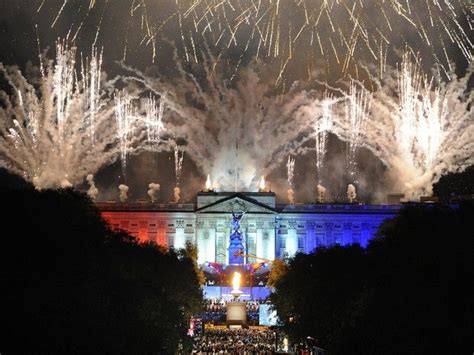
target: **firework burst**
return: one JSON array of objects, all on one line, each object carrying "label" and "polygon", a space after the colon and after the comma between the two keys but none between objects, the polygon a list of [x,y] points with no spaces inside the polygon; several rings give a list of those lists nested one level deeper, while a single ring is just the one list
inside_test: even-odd
[{"label": "firework burst", "polygon": [[[464,77],[459,77],[453,72],[449,73],[451,81],[440,81],[436,78],[421,74],[419,58],[414,60],[407,53],[399,67],[390,69],[381,81],[374,80],[378,88],[372,95],[370,109],[365,120],[364,128],[359,131],[359,144],[369,149],[387,166],[397,181],[396,185],[412,199],[431,192],[432,186],[444,173],[463,170],[474,163],[473,154],[474,120],[472,110],[474,94],[469,88],[469,82],[472,78],[474,67],[473,61]],[[351,131],[351,118],[341,119],[344,115],[340,112],[335,119],[334,134],[349,142],[354,142]]]},{"label": "firework burst", "polygon": [[117,93],[114,101],[113,94],[104,88],[106,84],[101,81],[101,71],[102,55],[94,49],[90,58],[81,63],[80,76],[76,71],[76,48],[67,46],[64,42],[58,42],[56,49],[56,61],[47,61],[39,70],[38,77],[29,82],[16,67],[0,66],[1,72],[10,86],[11,94],[1,91],[2,107],[0,111],[0,165],[34,183],[37,188],[66,187],[80,183],[88,174],[96,172],[101,166],[112,163],[120,154],[125,167],[127,154],[141,150],[147,142],[144,131],[148,121],[141,118],[133,107],[131,98],[126,93]]},{"label": "firework burst", "polygon": [[[459,53],[469,62],[472,58],[473,43],[472,38],[472,8],[465,0],[424,0],[415,2],[394,0],[286,0],[179,0],[167,2],[160,2],[149,0],[129,0],[124,37],[125,54],[130,44],[131,31],[140,31],[139,44],[151,47],[153,61],[157,55],[157,48],[162,38],[167,37],[180,44],[183,60],[195,63],[200,60],[199,52],[204,43],[212,47],[216,56],[233,60],[236,69],[250,57],[274,60],[278,63],[276,81],[281,83],[286,72],[299,66],[303,59],[309,72],[320,67],[322,62],[325,68],[334,72],[359,76],[362,62],[377,63],[378,76],[382,77],[394,49],[407,46],[423,53],[425,62],[438,63],[446,75],[452,69],[449,54]],[[124,14],[123,7],[114,6],[105,0],[90,1],[90,6],[81,6],[75,10],[80,21],[71,24],[70,33],[80,33],[92,12],[101,14],[101,20],[94,24],[100,30],[106,25],[107,13],[117,11],[117,16]],[[57,9],[57,14],[52,23],[53,27],[66,8],[78,6],[74,1],[66,0]]]}]

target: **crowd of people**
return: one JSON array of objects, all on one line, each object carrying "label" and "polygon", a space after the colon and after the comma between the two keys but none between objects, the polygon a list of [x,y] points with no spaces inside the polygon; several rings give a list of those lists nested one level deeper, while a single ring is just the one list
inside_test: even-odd
[{"label": "crowd of people", "polygon": [[274,353],[276,344],[276,334],[273,330],[249,329],[239,329],[235,330],[229,329],[221,329],[217,330],[208,330],[201,336],[195,338],[192,354],[204,355],[225,354],[254,355],[258,354],[263,355]]}]

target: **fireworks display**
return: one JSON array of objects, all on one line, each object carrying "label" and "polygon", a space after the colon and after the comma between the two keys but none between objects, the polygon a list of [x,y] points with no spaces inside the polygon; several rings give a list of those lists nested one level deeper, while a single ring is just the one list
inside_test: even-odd
[{"label": "fireworks display", "polygon": [[[368,148],[391,170],[398,181],[397,188],[413,197],[431,193],[432,184],[438,180],[442,174],[462,170],[473,163],[473,152],[474,116],[472,110],[474,95],[468,84],[473,77],[473,62],[464,77],[458,77],[451,71],[449,81],[441,81],[437,78],[422,74],[421,68],[415,59],[406,54],[398,68],[391,68],[381,81],[377,81],[377,89],[372,93],[370,107],[366,100],[354,94],[352,85],[348,99],[349,103],[335,109],[339,113],[333,113],[333,120],[338,122],[333,127],[333,133],[347,142]],[[354,136],[354,127],[358,127],[360,123],[354,124],[356,115],[343,115],[351,108],[353,97],[359,102],[358,106],[362,113],[363,129],[358,129]]]},{"label": "fireworks display", "polygon": [[295,163],[295,159],[290,156],[288,157],[287,166],[287,175],[288,183],[290,187],[287,193],[288,200],[290,204],[294,204],[295,203],[294,190],[294,175]]},{"label": "fireworks display", "polygon": [[2,67],[2,73],[7,79],[12,89],[12,94],[8,97],[4,92],[2,97],[3,108],[0,112],[2,134],[0,138],[1,164],[10,170],[33,182],[37,188],[61,186],[66,182],[73,184],[79,183],[88,173],[97,171],[101,166],[111,161],[116,153],[114,148],[117,138],[109,120],[113,113],[109,98],[97,90],[100,85],[100,56],[93,52],[92,60],[86,61],[80,80],[75,73],[76,48],[68,48],[64,43],[59,43],[56,48],[56,61],[47,63],[39,72],[39,83],[36,87],[27,80],[16,67]]},{"label": "fireworks display", "polygon": [[324,158],[327,150],[328,132],[330,132],[332,128],[332,105],[336,102],[331,96],[328,95],[322,100],[321,105],[321,117],[316,121],[315,126],[316,154],[316,165],[318,180],[321,184],[321,179],[324,163]]},{"label": "fireworks display", "polygon": [[9,96],[2,91],[3,107],[0,111],[0,141],[1,165],[30,181],[38,188],[64,187],[80,183],[88,174],[97,172],[101,167],[114,161],[120,153],[124,169],[129,151],[137,151],[146,144],[146,137],[140,132],[143,127],[148,127],[148,121],[140,118],[135,110],[130,96],[121,92],[117,94],[114,100],[100,81],[102,56],[93,49],[91,57],[82,63],[80,77],[76,72],[76,49],[61,42],[56,45],[56,61],[47,61],[45,67],[40,67],[33,84],[25,78],[17,68],[1,66],[1,71],[13,93]]},{"label": "fireworks display", "polygon": [[[87,2],[38,0],[34,7],[34,18],[48,18],[48,31],[63,31],[64,40],[57,43],[55,61],[47,61],[43,55],[36,67],[21,72],[17,67],[1,65],[1,73],[8,89],[1,92],[0,131],[0,165],[34,183],[37,188],[75,187],[87,178],[94,199],[98,192],[91,174],[119,159],[122,167],[121,176],[126,179],[130,155],[145,151],[174,151],[175,175],[174,202],[180,202],[184,152],[200,173],[213,177],[212,190],[257,190],[261,176],[269,176],[286,164],[289,202],[293,203],[298,189],[294,176],[295,161],[301,156],[312,155],[311,164],[298,165],[298,172],[312,169],[312,192],[317,184],[317,201],[325,201],[332,192],[331,182],[327,177],[332,135],[345,144],[343,185],[348,188],[341,193],[353,202],[361,195],[361,166],[367,150],[382,163],[391,179],[386,188],[403,192],[410,200],[431,192],[432,186],[444,173],[463,170],[474,163],[473,72],[473,8],[464,0],[424,0],[415,2],[396,0],[234,0],[180,0],[165,2],[146,0],[124,0],[120,2],[93,0]],[[82,42],[93,49],[87,58],[78,55],[77,45]],[[110,67],[119,74],[109,81],[103,67]],[[153,202],[160,185],[150,184],[150,197]],[[151,56],[131,56],[150,47]],[[109,53],[112,60],[121,59],[120,65],[106,65]],[[36,28],[38,45],[44,28]],[[33,6],[25,1],[18,5],[29,9]]]},{"label": "fireworks display", "polygon": [[348,164],[348,171],[351,182],[357,182],[357,173],[356,158],[357,148],[362,144],[362,132],[366,130],[366,123],[369,113],[371,98],[370,94],[363,88],[362,89],[358,88],[356,84],[351,83],[348,99],[348,104],[346,107],[346,120],[351,123],[349,133],[350,137],[349,141]]},{"label": "fireworks display", "polygon": [[[311,138],[311,110],[306,108],[312,103],[310,94],[300,87],[296,86],[289,92],[275,96],[273,92],[274,86],[261,80],[258,66],[250,66],[240,70],[235,85],[229,85],[225,78],[225,70],[211,60],[203,66],[203,72],[197,73],[182,71],[180,76],[169,82],[135,73],[139,82],[152,91],[166,94],[166,104],[168,108],[167,121],[168,129],[176,139],[186,139],[186,152],[202,171],[209,171],[219,188],[228,190],[251,189],[258,185],[258,180],[261,175],[267,173],[286,157],[289,150],[294,150]],[[198,74],[202,79],[197,79]]]},{"label": "fireworks display", "polygon": [[[442,174],[463,169],[474,163],[473,147],[474,117],[472,110],[474,94],[469,87],[469,80],[472,80],[474,67],[472,61],[465,77],[459,77],[450,72],[451,80],[444,82],[436,82],[436,79],[420,74],[420,67],[405,57],[399,70],[395,70],[387,80],[381,83],[382,87],[375,94],[373,114],[375,118],[371,120],[365,133],[367,136],[366,141],[374,151],[378,152],[381,159],[397,170],[401,180],[405,182],[404,190],[417,196],[421,193],[431,194],[432,183],[437,181]],[[396,82],[392,77],[397,77]]]},{"label": "fireworks display", "polygon": [[176,145],[174,149],[175,168],[176,186],[179,186],[181,180],[182,172],[182,168],[184,156],[184,151],[180,150]]},{"label": "fireworks display", "polygon": [[274,79],[279,83],[285,74],[303,61],[307,70],[319,69],[321,61],[328,70],[334,70],[343,75],[351,74],[359,76],[362,62],[377,63],[379,76],[383,75],[390,57],[396,47],[408,46],[415,52],[423,52],[425,61],[438,64],[446,72],[451,69],[450,53],[459,54],[468,60],[472,59],[472,6],[466,0],[423,0],[415,2],[396,0],[227,0],[180,0],[165,2],[150,0],[127,0],[111,3],[106,0],[91,0],[88,6],[78,6],[77,1],[67,0],[60,4],[50,0],[40,0],[37,7],[38,14],[50,7],[53,15],[50,28],[58,27],[58,21],[68,11],[72,12],[76,20],[70,23],[68,31],[76,38],[91,24],[100,32],[105,30],[108,18],[120,17],[125,25],[122,35],[124,56],[132,50],[134,37],[139,46],[151,47],[151,60],[155,61],[159,55],[159,49],[165,37],[170,37],[179,47],[184,59],[189,62],[200,62],[200,51],[205,43],[210,46],[216,56],[233,59],[236,69],[249,58],[256,57],[263,59],[277,60],[278,72]]},{"label": "fireworks display", "polygon": [[290,188],[293,188],[294,186],[294,175],[295,163],[295,159],[290,156],[288,157],[287,166],[287,177]]}]

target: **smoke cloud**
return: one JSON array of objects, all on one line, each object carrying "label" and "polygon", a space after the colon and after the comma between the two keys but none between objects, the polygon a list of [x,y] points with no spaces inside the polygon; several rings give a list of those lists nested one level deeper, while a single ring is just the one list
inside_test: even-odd
[{"label": "smoke cloud", "polygon": [[181,189],[177,186],[175,186],[173,192],[174,190],[174,203],[179,203],[181,199]]},{"label": "smoke cloud", "polygon": [[317,201],[320,203],[324,203],[325,201],[326,188],[319,184],[318,184],[316,189],[317,195]]},{"label": "smoke cloud", "polygon": [[261,66],[255,64],[239,71],[235,84],[231,84],[226,77],[224,68],[212,58],[194,71],[181,70],[180,76],[169,82],[147,76],[137,71],[134,72],[144,84],[144,86],[162,94],[166,101],[167,111],[164,119],[166,128],[175,141],[184,140],[187,153],[204,174],[210,174],[220,190],[256,191],[259,176],[265,175],[278,165],[290,153],[297,153],[300,146],[310,139],[315,112],[307,109],[317,92],[306,89],[297,83],[285,94],[275,92],[276,88],[262,79]]},{"label": "smoke cloud", "polygon": [[287,192],[287,195],[289,204],[294,205],[295,203],[294,191],[293,189],[289,189]]},{"label": "smoke cloud", "polygon": [[347,198],[350,204],[356,201],[357,195],[355,186],[353,184],[349,184],[347,190]]},{"label": "smoke cloud", "polygon": [[87,181],[90,187],[87,193],[90,198],[94,201],[96,200],[99,193],[99,191],[97,187],[95,185],[94,178],[92,174],[88,174],[86,178]]},{"label": "smoke cloud", "polygon": [[129,188],[127,185],[121,184],[118,186],[119,192],[119,198],[122,203],[126,202],[128,198],[128,194]]},{"label": "smoke cloud", "polygon": [[156,183],[151,183],[148,185],[149,189],[147,192],[148,197],[149,196],[152,203],[156,202],[157,197],[156,196],[156,195],[160,189],[160,184]]}]

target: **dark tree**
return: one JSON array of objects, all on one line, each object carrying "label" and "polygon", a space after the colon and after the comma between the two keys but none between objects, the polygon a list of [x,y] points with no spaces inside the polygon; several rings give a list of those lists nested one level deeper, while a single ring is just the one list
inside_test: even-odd
[{"label": "dark tree", "polygon": [[367,312],[358,323],[363,331],[360,341],[372,345],[372,353],[398,354],[407,352],[419,354],[432,354],[444,352],[459,354],[472,351],[474,344],[472,336],[474,329],[474,295],[472,284],[474,277],[474,243],[472,237],[472,219],[474,215],[474,206],[468,202],[459,206],[425,205],[406,206],[395,219],[384,224],[380,229],[378,238],[369,245],[368,252],[371,267],[370,277],[368,281],[369,296],[367,300]]},{"label": "dark tree", "polygon": [[25,353],[148,353],[173,354],[185,337],[190,316],[200,310],[202,299],[198,277],[195,272],[193,260],[185,255],[162,249],[155,245],[140,244],[126,233],[112,231],[88,197],[83,194],[70,190],[38,192],[32,189],[16,190],[2,188],[0,193],[4,207],[2,211],[1,266],[1,287],[0,312],[4,326],[0,343],[4,352]]},{"label": "dark tree", "polygon": [[441,177],[441,178],[433,187],[433,191],[434,195],[439,197],[443,201],[447,201],[454,200],[462,198],[466,199],[469,198],[472,200],[474,195],[474,166],[471,166],[464,171],[459,173],[451,173]]},{"label": "dark tree", "polygon": [[348,247],[321,248],[311,254],[297,254],[290,262],[286,272],[273,284],[276,290],[271,297],[281,319],[286,322],[286,329],[294,341],[304,340],[309,336],[317,339],[320,346],[331,349],[340,341],[340,334],[350,323],[357,309],[353,302],[361,292],[364,284],[361,275],[367,274],[367,266],[363,249],[356,245]]},{"label": "dark tree", "polygon": [[4,168],[0,168],[0,188],[3,190],[19,190],[32,189],[33,187],[23,179],[20,177],[16,175],[10,173],[6,170]]},{"label": "dark tree", "polygon": [[470,202],[457,205],[418,205],[406,206],[398,216],[382,225],[377,236],[365,252],[357,247],[336,247],[318,250],[311,255],[298,255],[290,261],[287,272],[275,284],[276,290],[273,300],[294,341],[303,341],[308,335],[319,340],[319,345],[335,354],[454,354],[471,353],[474,348],[474,288],[474,248],[472,220],[474,216],[474,207]]}]

